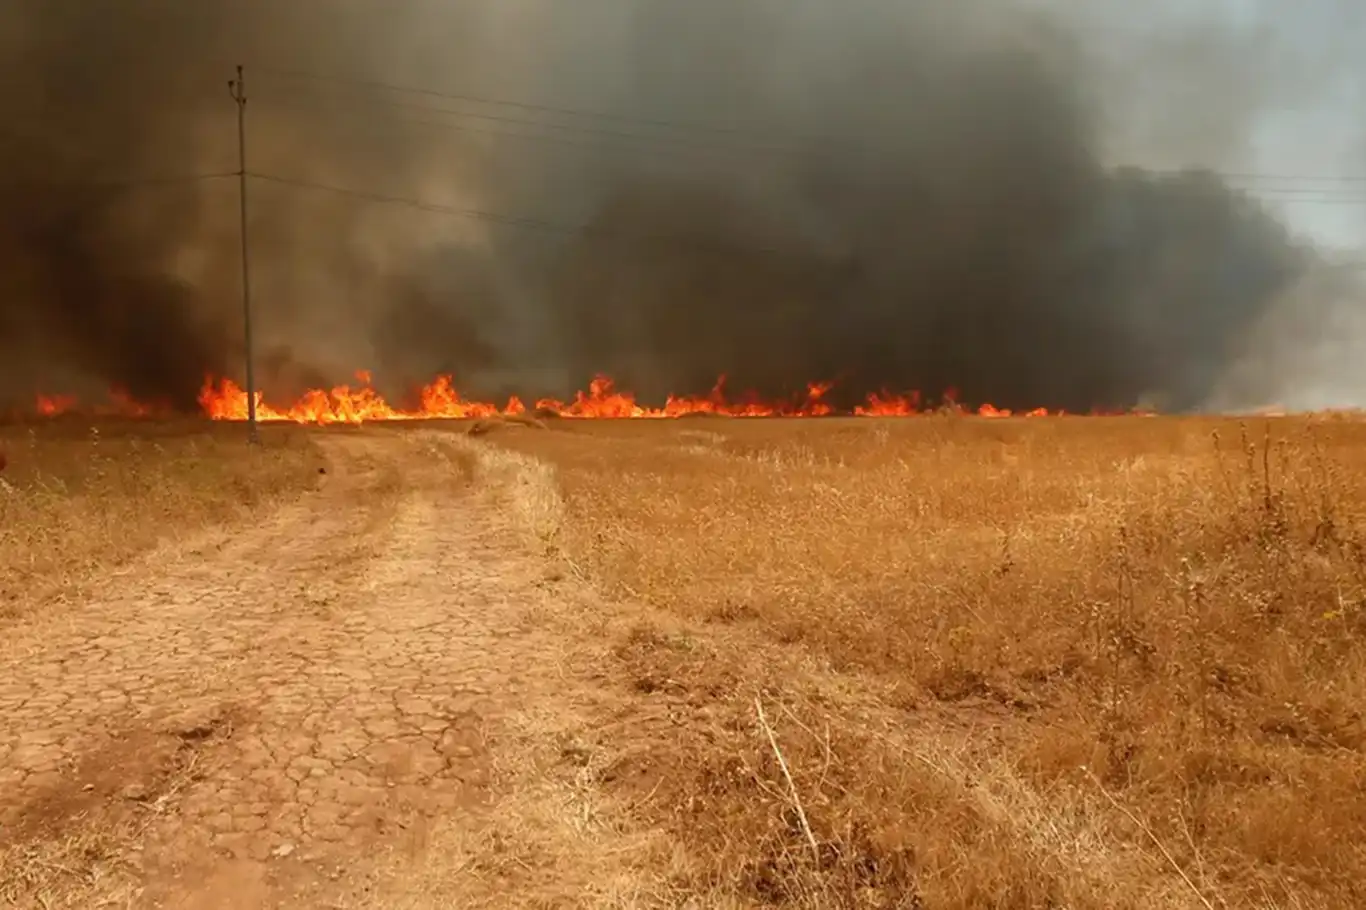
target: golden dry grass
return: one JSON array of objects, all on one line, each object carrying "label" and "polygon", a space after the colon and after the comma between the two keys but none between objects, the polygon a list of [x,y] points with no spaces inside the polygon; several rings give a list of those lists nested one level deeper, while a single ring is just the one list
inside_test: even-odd
[{"label": "golden dry grass", "polygon": [[603,781],[640,799],[688,857],[672,874],[679,891],[711,895],[706,906],[897,907],[1366,907],[1366,535],[1366,423],[1344,420],[1079,419],[1023,421],[927,418],[907,421],[748,421],[558,424],[555,432],[498,436],[494,444],[537,458],[541,482],[556,484],[562,503],[536,509],[535,537],[614,599],[645,603],[682,619],[681,630],[645,622],[616,646],[622,679],[669,709],[649,749],[621,761]]},{"label": "golden dry grass", "polygon": [[548,425],[538,417],[521,414],[513,414],[475,420],[467,429],[467,435],[478,436],[509,428],[546,429]]},{"label": "golden dry grass", "polygon": [[305,431],[290,427],[264,427],[261,448],[247,447],[242,427],[189,422],[177,423],[58,420],[0,426],[0,448],[6,463],[0,474],[0,617],[12,617],[53,598],[72,594],[78,585],[94,580],[100,571],[124,561],[170,537],[240,519],[266,505],[315,486],[323,463]]}]

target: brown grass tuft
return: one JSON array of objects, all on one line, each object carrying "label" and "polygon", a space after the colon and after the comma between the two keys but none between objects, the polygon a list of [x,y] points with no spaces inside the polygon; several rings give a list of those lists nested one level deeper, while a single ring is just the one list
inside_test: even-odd
[{"label": "brown grass tuft", "polygon": [[1098,419],[729,422],[709,439],[668,424],[581,424],[564,433],[506,437],[501,443],[552,465],[564,503],[553,546],[609,595],[666,610],[691,632],[633,632],[615,650],[624,683],[673,712],[653,751],[636,756],[616,785],[650,793],[657,820],[691,858],[680,884],[739,906],[964,908],[983,907],[1366,906],[1366,803],[1359,796],[1366,779],[1366,496],[1366,424],[1353,419]]},{"label": "brown grass tuft", "polygon": [[503,415],[495,417],[480,419],[471,424],[467,431],[469,436],[480,436],[506,428],[522,428],[542,430],[547,429],[546,423],[537,417],[526,415]]},{"label": "brown grass tuft", "polygon": [[311,488],[318,482],[322,459],[303,430],[292,427],[265,427],[262,448],[248,447],[240,426],[105,421],[96,423],[66,420],[40,424],[0,426],[0,448],[9,454],[0,492],[0,616],[13,617],[56,597],[68,597],[103,570],[176,535],[236,520],[281,499]]}]

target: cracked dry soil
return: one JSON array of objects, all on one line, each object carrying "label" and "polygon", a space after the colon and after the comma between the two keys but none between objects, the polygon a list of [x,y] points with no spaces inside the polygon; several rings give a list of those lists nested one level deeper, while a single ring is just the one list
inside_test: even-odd
[{"label": "cracked dry soil", "polygon": [[330,869],[345,868],[431,819],[477,813],[490,788],[488,730],[504,713],[564,688],[564,680],[544,668],[548,633],[529,620],[544,567],[508,541],[506,525],[492,507],[473,494],[466,469],[433,433],[356,433],[322,438],[331,465],[318,490],[249,527],[173,544],[109,577],[98,599],[6,630],[0,645],[0,847],[51,842],[95,823],[132,830],[137,906],[269,906],[278,902]]}]

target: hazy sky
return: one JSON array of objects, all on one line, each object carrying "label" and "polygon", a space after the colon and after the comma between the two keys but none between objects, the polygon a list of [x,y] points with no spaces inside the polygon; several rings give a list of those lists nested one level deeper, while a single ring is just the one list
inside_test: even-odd
[{"label": "hazy sky", "polygon": [[1141,4],[1112,0],[1033,0],[1040,7],[1065,11],[1114,77],[1112,88],[1125,94],[1129,103],[1116,108],[1129,122],[1110,121],[1116,158],[1162,167],[1194,165],[1267,176],[1236,181],[1258,191],[1299,229],[1324,245],[1351,251],[1366,259],[1366,4],[1350,0],[1302,0],[1294,3],[1265,0],[1158,0]]},{"label": "hazy sky", "polygon": [[[1148,113],[1125,124],[1112,123],[1117,157],[1160,166],[1204,164],[1226,171],[1270,176],[1234,181],[1260,194],[1294,230],[1347,263],[1366,262],[1366,5],[1352,0],[1304,0],[1293,4],[1262,0],[1164,0],[1142,4],[1042,0],[1045,5],[1065,8],[1101,36],[1114,71],[1129,92],[1147,96],[1137,109]],[[1359,407],[1366,403],[1366,376],[1358,353],[1366,336],[1362,273],[1352,269],[1341,279],[1307,286],[1271,312],[1246,358],[1228,373],[1225,392],[1214,395],[1212,405],[1237,407],[1272,400],[1290,408]],[[1140,36],[1156,32],[1187,36],[1171,42],[1171,53],[1153,61],[1153,45]],[[1127,45],[1137,51],[1130,59],[1121,52]],[[1132,42],[1122,35],[1133,28]]]}]

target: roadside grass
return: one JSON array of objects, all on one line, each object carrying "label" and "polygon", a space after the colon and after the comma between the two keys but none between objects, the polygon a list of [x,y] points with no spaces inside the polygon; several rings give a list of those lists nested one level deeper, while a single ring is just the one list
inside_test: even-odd
[{"label": "roadside grass", "polygon": [[241,427],[195,421],[168,422],[56,419],[34,423],[0,425],[0,448],[6,464],[0,474],[0,618],[14,618],[56,598],[70,597],[98,574],[166,541],[204,529],[244,519],[315,486],[324,463],[304,428],[264,426],[262,447],[247,447]]},{"label": "roadside grass", "polygon": [[550,432],[499,436],[490,443],[534,458],[522,482],[559,495],[554,526],[534,530],[542,547],[613,600],[643,604],[678,623],[644,622],[614,644],[622,682],[671,711],[651,750],[624,758],[607,784],[639,794],[689,857],[677,885],[734,906],[853,907],[1341,907],[1366,904],[1366,551],[1366,424],[1344,419],[1109,418],[1006,421],[925,417],[900,421],[554,422]]}]

